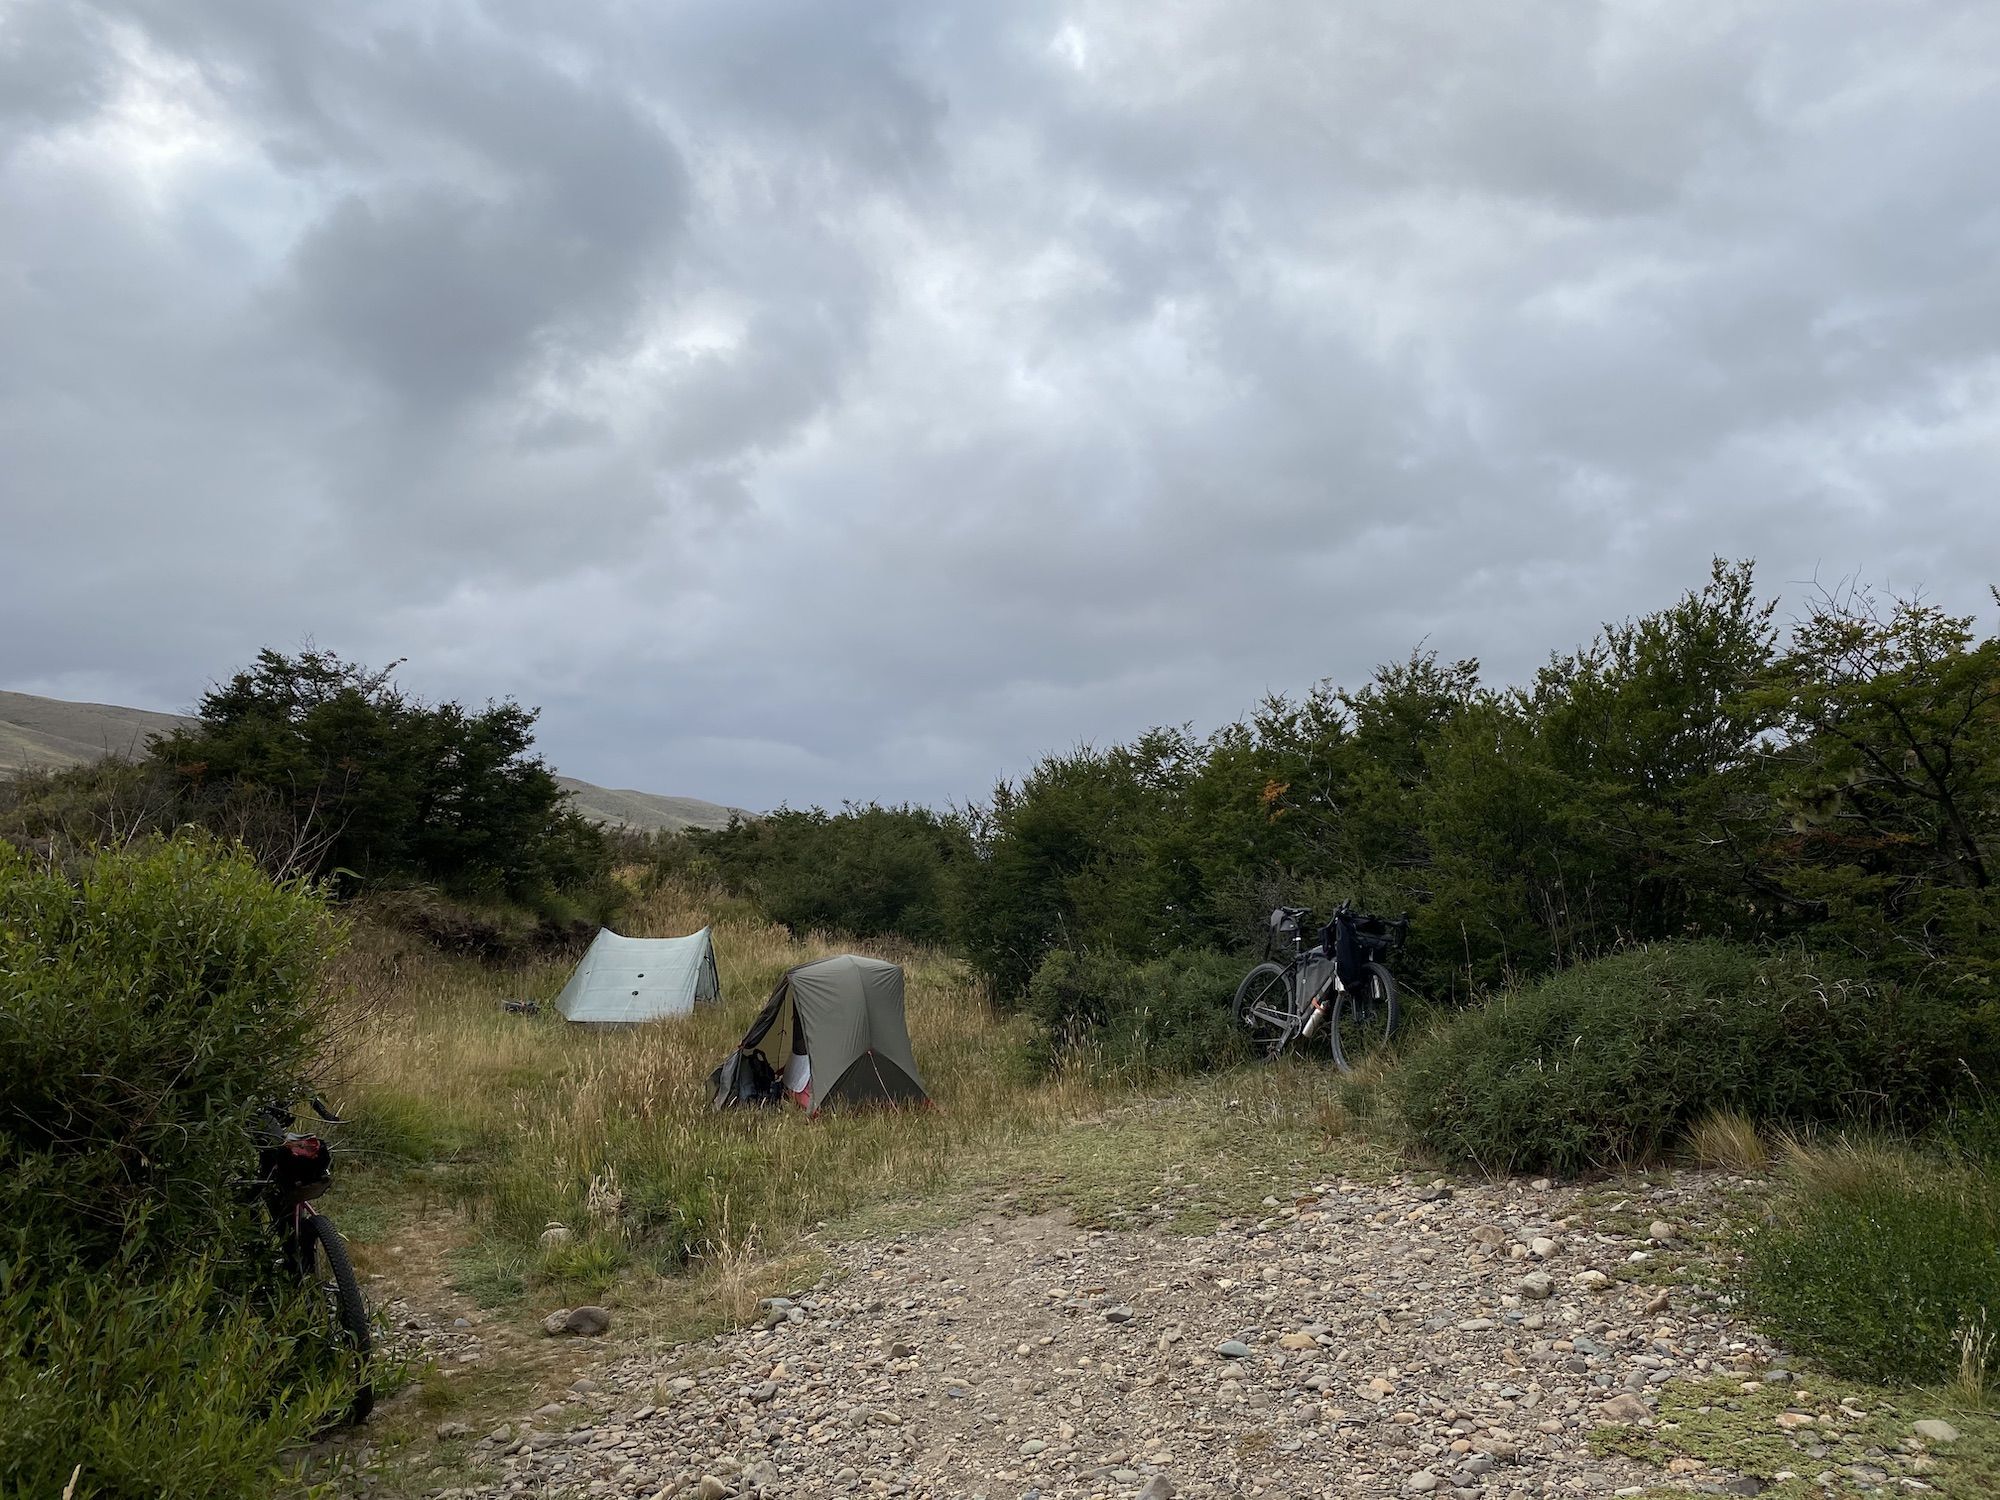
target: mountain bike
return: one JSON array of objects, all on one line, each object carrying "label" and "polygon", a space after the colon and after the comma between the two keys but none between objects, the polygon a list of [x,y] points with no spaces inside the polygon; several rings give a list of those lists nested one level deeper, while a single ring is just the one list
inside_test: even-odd
[{"label": "mountain bike", "polygon": [[1274,1057],[1325,1029],[1333,1061],[1342,1072],[1351,1072],[1390,1042],[1399,1021],[1399,987],[1385,962],[1407,940],[1408,916],[1392,920],[1359,912],[1344,901],[1321,931],[1317,945],[1307,946],[1306,937],[1312,930],[1312,913],[1304,907],[1279,907],[1270,914],[1265,959],[1245,974],[1232,1001],[1232,1016],[1266,1057]]},{"label": "mountain bike", "polygon": [[[319,1135],[293,1130],[298,1115],[289,1105],[273,1102],[260,1109],[262,1123],[255,1133],[259,1164],[258,1176],[247,1184],[262,1201],[269,1216],[284,1273],[316,1289],[328,1313],[329,1349],[338,1363],[355,1376],[357,1388],[345,1420],[352,1425],[363,1421],[373,1408],[373,1389],[368,1375],[372,1339],[367,1309],[346,1244],[331,1221],[310,1201],[331,1186],[331,1148]],[[316,1098],[309,1101],[314,1112],[329,1125],[345,1123]]]}]

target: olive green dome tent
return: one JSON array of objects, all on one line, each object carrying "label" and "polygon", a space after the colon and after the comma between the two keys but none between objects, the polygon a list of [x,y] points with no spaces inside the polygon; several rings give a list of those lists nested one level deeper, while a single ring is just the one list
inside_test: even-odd
[{"label": "olive green dome tent", "polygon": [[[829,1106],[865,1103],[899,1104],[929,1102],[913,1056],[905,1018],[903,971],[896,964],[857,955],[844,955],[793,968],[783,976],[739,1045],[711,1076],[714,1107],[792,1099],[814,1115]],[[769,1051],[763,1046],[767,1036],[775,1038]]]}]

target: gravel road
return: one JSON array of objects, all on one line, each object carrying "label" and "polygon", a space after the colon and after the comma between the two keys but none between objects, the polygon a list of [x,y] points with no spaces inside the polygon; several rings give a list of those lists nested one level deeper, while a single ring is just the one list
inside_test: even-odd
[{"label": "gravel road", "polygon": [[1634,1187],[1626,1203],[1528,1183],[1324,1182],[1205,1237],[1083,1231],[1056,1217],[990,1219],[836,1252],[837,1268],[817,1286],[771,1303],[760,1326],[689,1346],[618,1356],[556,1403],[472,1442],[478,1483],[437,1491],[445,1496],[566,1495],[619,1497],[880,1495],[1028,1500],[1189,1496],[1510,1496],[1635,1494],[1666,1482],[1713,1491],[1737,1487],[1735,1476],[1691,1464],[1677,1476],[1588,1450],[1585,1433],[1608,1421],[1647,1421],[1655,1388],[1676,1376],[1786,1380],[1767,1345],[1710,1296],[1623,1277],[1670,1266],[1686,1236],[1700,1232],[1719,1200],[1712,1178]]}]

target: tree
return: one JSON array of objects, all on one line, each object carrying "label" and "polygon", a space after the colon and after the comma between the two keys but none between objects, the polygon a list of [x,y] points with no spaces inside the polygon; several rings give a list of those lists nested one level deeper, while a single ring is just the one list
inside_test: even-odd
[{"label": "tree", "polygon": [[309,647],[293,657],[266,648],[252,665],[203,695],[196,725],[153,740],[148,755],[173,769],[190,798],[221,789],[258,792],[283,807],[298,830],[311,830],[309,869],[359,883],[409,876],[435,881],[468,895],[520,895],[586,881],[604,870],[606,854],[598,831],[568,808],[561,787],[532,747],[536,711],[507,700],[474,712],[453,701],[433,706],[404,694],[393,682],[395,665],[377,671]]},{"label": "tree", "polygon": [[1773,675],[1764,700],[1781,733],[1773,755],[1781,773],[1764,871],[1805,920],[1831,925],[1845,944],[1945,973],[1948,979],[1992,994],[2000,970],[2000,637],[1978,638],[1971,620],[1916,600],[1897,600],[1884,609],[1867,591],[1855,588],[1820,596]]}]

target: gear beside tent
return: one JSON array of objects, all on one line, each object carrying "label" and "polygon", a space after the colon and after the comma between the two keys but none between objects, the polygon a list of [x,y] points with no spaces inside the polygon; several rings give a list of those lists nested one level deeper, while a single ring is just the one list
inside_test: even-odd
[{"label": "gear beside tent", "polygon": [[602,928],[555,1001],[558,1010],[569,1021],[590,1024],[628,1024],[690,1015],[697,1004],[719,999],[719,980],[709,928],[682,938],[645,939],[627,938]]},{"label": "gear beside tent", "polygon": [[[895,964],[856,955],[843,955],[794,968],[783,976],[736,1050],[711,1075],[714,1108],[776,1102],[787,1097],[814,1115],[831,1106],[870,1103],[899,1104],[929,1102],[914,1059],[906,1024],[903,971]],[[763,1045],[767,1036],[775,1036],[768,1053]]]}]

